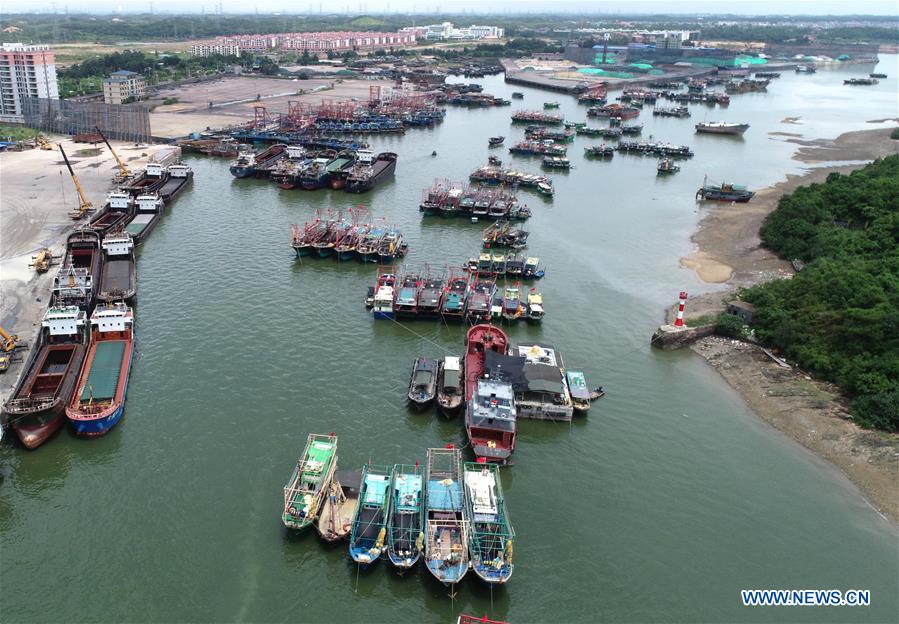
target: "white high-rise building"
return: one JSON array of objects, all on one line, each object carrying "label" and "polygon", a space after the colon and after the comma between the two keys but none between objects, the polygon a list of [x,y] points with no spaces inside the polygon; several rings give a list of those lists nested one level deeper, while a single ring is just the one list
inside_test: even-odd
[{"label": "white high-rise building", "polygon": [[27,45],[19,43],[7,43],[0,46],[0,122],[24,122],[22,106],[24,98],[37,97],[55,99],[59,97],[54,54],[47,45]]}]

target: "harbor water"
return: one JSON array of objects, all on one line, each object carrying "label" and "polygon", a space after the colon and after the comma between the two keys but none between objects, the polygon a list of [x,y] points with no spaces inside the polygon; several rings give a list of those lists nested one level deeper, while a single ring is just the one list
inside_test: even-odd
[{"label": "harbor water", "polygon": [[[373,321],[362,301],[377,272],[373,265],[293,256],[289,226],[314,218],[315,212],[364,206],[405,231],[409,265],[458,266],[479,251],[482,223],[420,216],[420,191],[438,178],[463,180],[492,153],[514,166],[540,172],[540,159],[511,158],[506,149],[523,137],[523,127],[509,125],[511,112],[557,99],[567,120],[584,120],[586,109],[569,96],[504,85],[501,75],[483,79],[484,91],[508,98],[514,89],[526,93],[510,107],[470,110],[451,108],[441,126],[370,140],[375,148],[399,153],[395,178],[363,196],[334,191],[281,190],[269,181],[233,179],[226,160],[190,156],[195,178],[139,251],[135,358],[124,418],[101,439],[77,439],[66,430],[33,453],[6,443],[0,449],[0,535],[2,539],[2,613],[5,621],[132,621],[451,622],[461,611],[515,622],[780,621],[897,621],[899,569],[896,531],[836,469],[763,423],[712,369],[692,353],[652,351],[648,339],[679,292],[712,290],[678,264],[704,211],[692,199],[704,176],[761,189],[802,170],[783,131],[815,139],[878,126],[867,121],[896,116],[897,56],[882,56],[877,69],[890,75],[874,87],[844,87],[841,80],[873,71],[871,64],[801,76],[787,71],[763,93],[735,95],[725,110],[691,104],[691,119],[653,117],[648,105],[638,120],[645,124],[642,137],[691,145],[696,155],[674,176],[656,177],[655,158],[618,154],[609,162],[585,160],[582,148],[602,141],[579,136],[568,148],[574,169],[553,175],[557,194],[551,201],[520,191],[533,212],[527,255],[539,256],[547,274],[538,284],[548,312],[542,325],[511,327],[510,338],[548,342],[608,395],[570,424],[521,421],[513,464],[501,473],[514,528],[516,571],[508,586],[489,591],[469,573],[454,599],[422,569],[401,578],[383,562],[359,574],[344,545],[325,547],[312,531],[295,536],[281,526],[282,489],[310,432],[339,435],[339,467],[424,461],[426,448],[466,443],[461,418],[450,421],[406,408],[404,397],[414,356],[461,354],[465,327],[426,322]],[[743,608],[740,589],[870,589],[873,603],[865,608]],[[751,124],[743,139],[693,134],[695,122],[718,119]],[[487,136],[506,135],[506,146],[488,151]]]}]

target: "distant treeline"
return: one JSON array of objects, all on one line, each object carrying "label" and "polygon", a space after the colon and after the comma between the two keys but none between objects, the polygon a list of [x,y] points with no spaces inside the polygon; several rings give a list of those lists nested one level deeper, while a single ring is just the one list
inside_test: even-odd
[{"label": "distant treeline", "polygon": [[762,243],[786,259],[799,259],[807,264],[793,278],[769,282],[746,290],[742,296],[756,306],[754,325],[757,337],[765,344],[775,346],[805,370],[838,384],[852,398],[851,411],[857,423],[899,433],[899,154],[876,161],[850,175],[830,174],[825,184],[812,184],[782,198],[776,210],[768,216],[761,230]]},{"label": "distant treeline", "polygon": [[205,39],[221,35],[339,30],[393,31],[412,24],[438,23],[449,20],[459,27],[487,23],[505,27],[508,36],[556,36],[564,39],[569,35],[552,31],[596,27],[620,27],[622,23],[652,29],[666,28],[700,30],[704,40],[750,40],[770,42],[790,42],[812,37],[821,42],[840,41],[896,42],[899,20],[894,16],[826,16],[816,23],[813,17],[777,18],[777,24],[770,26],[757,25],[747,16],[711,16],[701,21],[684,20],[683,16],[616,15],[615,20],[588,15],[578,16],[545,14],[511,15],[389,14],[360,16],[334,13],[309,15],[127,14],[102,15],[64,14],[7,14],[0,17],[0,29],[12,27],[20,30],[0,33],[0,41],[26,41],[47,43],[145,41]]}]

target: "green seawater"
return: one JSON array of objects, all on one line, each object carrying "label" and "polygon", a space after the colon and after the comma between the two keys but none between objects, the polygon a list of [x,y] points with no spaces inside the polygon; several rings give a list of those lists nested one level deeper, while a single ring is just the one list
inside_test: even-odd
[{"label": "green seawater", "polygon": [[[461,353],[464,327],[372,320],[362,301],[375,276],[375,266],[292,256],[289,226],[313,218],[316,210],[343,210],[361,203],[406,233],[409,265],[455,266],[477,253],[483,224],[419,215],[420,191],[438,178],[463,179],[491,153],[537,172],[539,159],[510,158],[506,148],[524,135],[508,121],[514,108],[540,109],[544,100],[559,99],[566,119],[583,120],[586,112],[572,98],[504,84],[501,75],[484,79],[485,91],[508,98],[515,89],[526,93],[510,107],[479,110],[450,109],[444,124],[370,142],[400,154],[395,179],[364,195],[280,190],[268,181],[232,179],[225,160],[189,157],[196,178],[138,252],[137,346],[124,419],[101,439],[78,439],[66,430],[32,453],[5,442],[0,449],[1,619],[10,622],[453,622],[460,611],[515,622],[896,622],[899,611],[897,533],[839,472],[759,420],[713,370],[689,352],[662,353],[649,348],[649,337],[680,290],[696,293],[713,289],[677,265],[704,211],[692,199],[705,174],[758,189],[800,171],[793,144],[768,132],[796,132],[811,140],[875,126],[864,122],[896,115],[897,56],[883,56],[878,68],[891,76],[873,88],[842,88],[842,78],[872,72],[872,65],[798,76],[786,71],[765,93],[734,96],[727,110],[693,105],[690,119],[659,118],[643,110],[644,137],[690,144],[696,153],[675,176],[656,177],[655,159],[617,154],[611,162],[584,160],[583,147],[601,141],[580,136],[568,148],[575,168],[554,176],[557,194],[551,202],[521,191],[533,211],[528,254],[540,256],[548,274],[539,284],[548,314],[541,326],[513,326],[510,337],[552,342],[572,369],[585,371],[590,385],[603,385],[609,394],[571,424],[520,421],[514,464],[501,472],[515,531],[515,573],[508,586],[491,591],[469,573],[454,599],[422,569],[401,578],[384,561],[358,575],[344,545],[328,548],[312,531],[295,536],[281,526],[282,489],[310,432],[339,434],[339,467],[424,461],[426,447],[465,443],[461,417],[449,422],[405,407],[406,384],[414,356]],[[743,588],[870,589],[873,604],[855,608],[747,608],[739,600]],[[695,122],[720,119],[751,124],[743,140],[693,134]],[[487,136],[506,134],[506,147],[488,151]],[[801,126],[780,123],[788,116],[802,116]]]}]

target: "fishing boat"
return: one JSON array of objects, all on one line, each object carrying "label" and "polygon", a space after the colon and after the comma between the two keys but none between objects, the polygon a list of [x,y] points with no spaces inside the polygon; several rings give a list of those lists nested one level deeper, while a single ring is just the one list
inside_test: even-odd
[{"label": "fishing boat", "polygon": [[880,79],[885,79],[889,76],[885,73],[869,73],[869,77],[871,78]]},{"label": "fishing boat", "polygon": [[521,318],[523,313],[523,308],[520,297],[520,288],[516,286],[511,286],[504,289],[502,300],[502,318],[508,321],[515,321]]},{"label": "fishing boat", "polygon": [[144,194],[136,196],[135,203],[136,210],[133,216],[125,225],[125,231],[131,235],[134,241],[135,245],[142,243],[149,235],[156,226],[160,220],[164,209],[164,202],[158,194]]},{"label": "fishing boat", "polygon": [[497,136],[488,138],[488,147],[494,147],[502,145],[504,141],[505,136]]},{"label": "fishing boat", "polygon": [[357,246],[356,251],[360,259],[364,262],[379,262],[379,256],[380,244],[386,233],[385,229],[378,227],[371,228]]},{"label": "fishing boat", "polygon": [[378,277],[378,282],[375,291],[374,299],[372,303],[372,316],[377,319],[385,319],[392,320],[394,316],[393,308],[394,294],[394,287],[396,284],[396,276],[391,273],[381,273]]},{"label": "fishing boat", "polygon": [[107,201],[103,208],[96,213],[90,220],[89,224],[89,228],[95,231],[102,236],[108,232],[120,228],[128,219],[133,214],[134,208],[134,200],[130,194],[122,191],[112,191],[107,194]]},{"label": "fishing boat", "polygon": [[504,275],[506,268],[506,258],[504,254],[493,254],[492,259],[492,274],[497,275]]},{"label": "fishing boat", "polygon": [[428,570],[439,582],[451,587],[463,579],[469,568],[468,543],[469,521],[462,488],[461,453],[450,445],[450,448],[428,448],[426,476],[425,523],[425,562]]},{"label": "fishing boat", "polygon": [[474,453],[479,457],[484,457],[489,461],[506,461],[514,450],[516,426],[516,412],[511,384],[498,379],[483,379],[487,350],[503,356],[508,349],[509,343],[507,335],[497,327],[482,324],[470,328],[466,338],[466,352],[464,361],[466,413],[466,431]]},{"label": "fishing boat", "polygon": [[795,69],[795,73],[806,73],[811,74],[816,73],[816,65],[797,65]]},{"label": "fishing boat", "polygon": [[543,104],[543,108],[547,110],[553,109],[557,109],[560,107],[560,103],[556,101],[551,101],[553,102],[544,102]]},{"label": "fishing boat", "polygon": [[417,311],[418,292],[421,285],[420,276],[413,274],[408,274],[403,276],[400,286],[396,292],[396,298],[394,304],[394,313],[396,317],[413,317],[417,316]]},{"label": "fishing boat", "polygon": [[490,320],[490,308],[495,285],[492,279],[482,279],[478,277],[469,292],[466,304],[466,320],[471,323],[478,323]]},{"label": "fishing boat", "polygon": [[469,547],[472,569],[479,578],[490,584],[503,584],[509,581],[514,571],[513,556],[513,544],[515,533],[510,521],[502,488],[498,466],[482,462],[466,462],[463,467],[463,478],[466,491],[466,501],[470,520]]},{"label": "fishing boat", "polygon": [[329,484],[327,494],[323,499],[321,509],[315,526],[320,537],[325,541],[331,543],[348,538],[351,532],[352,522],[358,504],[361,479],[361,472],[350,470],[336,470]]},{"label": "fishing boat", "polygon": [[843,83],[845,85],[860,86],[870,86],[878,84],[880,82],[876,78],[871,77],[867,78],[852,78],[844,80]]},{"label": "fishing boat", "polygon": [[527,295],[526,308],[526,317],[529,322],[541,322],[545,313],[543,305],[543,300],[541,294],[532,289]]},{"label": "fishing boat", "polygon": [[13,430],[26,448],[34,449],[44,442],[65,423],[64,410],[76,384],[85,354],[87,339],[85,311],[73,305],[49,308],[44,315],[36,344],[31,347],[31,353],[17,384],[3,408],[2,420]]},{"label": "fishing boat", "polygon": [[542,181],[536,185],[538,192],[545,196],[552,197],[554,194],[554,189],[551,183]]},{"label": "fishing boat", "polygon": [[95,302],[97,285],[102,268],[103,257],[100,247],[100,235],[91,229],[79,229],[69,235],[66,242],[66,252],[54,281],[50,305],[56,307],[74,305],[89,312]]},{"label": "fishing boat", "polygon": [[719,121],[717,122],[701,122],[695,125],[695,132],[700,133],[731,135],[741,136],[749,129],[749,124],[738,124]]},{"label": "fishing boat", "polygon": [[109,303],[116,301],[123,301],[129,305],[133,304],[137,294],[136,265],[134,254],[134,242],[130,234],[126,231],[120,231],[106,235],[103,239],[101,245],[104,260],[101,264],[101,272],[97,297],[98,301]]},{"label": "fishing boat", "polygon": [[539,257],[527,257],[522,273],[522,279],[539,279],[543,277],[545,272],[539,266]]},{"label": "fishing boat", "polygon": [[390,509],[390,499],[388,492],[392,476],[392,467],[384,467],[367,464],[363,467],[358,506],[352,522],[349,549],[350,556],[357,563],[366,567],[379,559],[386,547],[386,538]]},{"label": "fishing boat", "polygon": [[463,398],[461,367],[461,361],[459,357],[447,356],[438,364],[437,389],[437,397],[438,411],[445,416],[452,416],[458,411],[462,404]]},{"label": "fishing boat", "polygon": [[178,163],[168,165],[166,169],[168,178],[163,186],[159,189],[158,193],[165,203],[171,202],[189,185],[193,178],[193,172],[191,167],[184,163]]},{"label": "fishing boat", "polygon": [[513,92],[510,96],[514,99],[522,99],[524,98],[524,94],[520,92]]},{"label": "fishing boat", "polygon": [[435,318],[439,316],[440,312],[440,307],[444,293],[444,281],[440,278],[429,277],[423,281],[418,293],[417,310],[419,317],[428,318]]},{"label": "fishing boat", "polygon": [[66,415],[76,435],[97,436],[105,434],[120,420],[123,413],[133,354],[133,310],[122,302],[97,305],[90,319],[91,327],[90,342],[73,395],[66,409]]},{"label": "fishing boat", "polygon": [[389,561],[399,570],[407,570],[413,567],[419,560],[424,547],[424,501],[423,478],[421,467],[418,463],[414,465],[394,465],[390,489],[390,514],[387,533],[387,553]]},{"label": "fishing boat", "polygon": [[524,268],[524,261],[520,255],[516,254],[510,254],[506,259],[505,273],[507,277],[517,278],[522,276]]},{"label": "fishing boat", "polygon": [[603,145],[597,146],[593,146],[585,147],[585,156],[604,159],[610,159],[614,157],[614,149],[610,146]]},{"label": "fishing boat", "polygon": [[574,409],[583,412],[589,410],[592,404],[592,398],[583,372],[568,370],[566,372],[566,378]]},{"label": "fishing boat", "polygon": [[407,395],[410,402],[415,406],[421,408],[430,404],[436,396],[438,363],[435,359],[424,357],[417,357],[414,363],[410,379],[408,394]]},{"label": "fishing boat", "polygon": [[488,163],[490,166],[499,167],[502,165],[502,160],[499,158],[495,156],[489,156],[488,159]]},{"label": "fishing boat", "polygon": [[388,264],[406,255],[408,247],[400,230],[391,227],[380,240],[378,248],[378,260],[383,264]]},{"label": "fishing boat", "polygon": [[500,220],[483,230],[482,240],[484,247],[488,249],[495,248],[505,248],[519,249],[525,247],[530,232],[517,228],[512,228],[509,221]]},{"label": "fishing boat", "polygon": [[696,200],[713,201],[724,201],[742,203],[746,203],[754,196],[753,192],[747,190],[745,186],[726,183],[715,185],[708,182],[707,178],[705,178],[702,187],[697,191]]},{"label": "fishing boat", "polygon": [[543,157],[542,166],[548,169],[567,170],[571,168],[571,163],[569,159],[565,157],[559,157]]},{"label": "fishing boat", "polygon": [[388,178],[396,170],[397,154],[390,152],[383,152],[376,155],[372,150],[358,150],[356,154],[356,160],[348,174],[345,189],[350,192],[360,193],[370,190]]},{"label": "fishing boat", "polygon": [[671,174],[678,172],[680,168],[673,160],[669,159],[663,159],[658,162],[657,168],[658,175]]},{"label": "fishing boat", "polygon": [[461,321],[464,316],[465,302],[468,290],[469,282],[469,277],[451,277],[448,282],[442,300],[440,307],[440,315],[447,321]]},{"label": "fishing boat", "polygon": [[356,256],[358,245],[364,240],[365,236],[371,228],[371,224],[359,224],[351,226],[344,236],[335,245],[334,249],[339,260],[351,260]]},{"label": "fishing boat", "polygon": [[333,434],[308,434],[305,450],[296,464],[292,474],[284,489],[284,503],[282,511],[282,522],[288,528],[298,530],[304,529],[312,524],[318,516],[324,499],[328,495],[330,483],[337,465],[337,437]]}]

